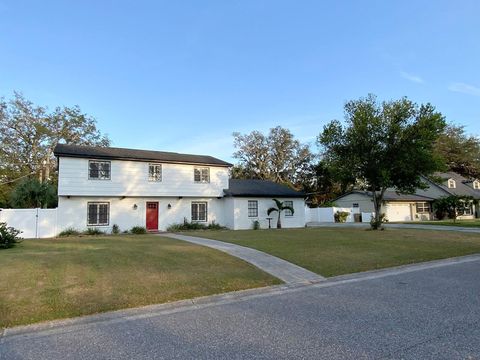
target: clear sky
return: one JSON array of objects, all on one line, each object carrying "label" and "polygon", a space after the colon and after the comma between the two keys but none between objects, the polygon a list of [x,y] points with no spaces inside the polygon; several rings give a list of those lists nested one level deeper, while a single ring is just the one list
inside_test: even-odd
[{"label": "clear sky", "polygon": [[347,100],[375,93],[383,100],[407,96],[417,102],[431,102],[452,122],[466,125],[469,133],[480,134],[480,0],[382,1],[223,0],[161,1],[43,1],[0,0],[0,94],[8,98],[15,89],[36,103],[49,106],[78,104],[83,111],[97,118],[101,130],[109,134],[115,146],[206,154],[229,160],[233,151],[231,132],[265,131],[276,125],[287,127],[302,141],[312,143],[327,121],[343,117],[343,104]]}]

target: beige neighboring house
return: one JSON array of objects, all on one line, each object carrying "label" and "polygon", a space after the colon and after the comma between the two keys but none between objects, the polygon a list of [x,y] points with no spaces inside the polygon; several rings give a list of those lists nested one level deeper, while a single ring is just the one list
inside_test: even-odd
[{"label": "beige neighboring house", "polygon": [[[458,174],[451,172],[446,173],[438,173],[434,175],[435,181],[424,177],[424,180],[428,186],[425,190],[419,189],[413,194],[400,194],[393,190],[393,189],[386,191],[381,211],[385,214],[389,222],[434,220],[434,214],[431,206],[436,199],[453,195],[470,196],[480,201],[480,181],[477,179],[468,179]],[[340,207],[353,208],[359,208],[360,212],[370,213],[374,211],[372,193],[359,190],[354,190],[341,196],[335,200],[335,204]],[[460,214],[457,218],[464,219],[473,219],[479,217],[479,212],[478,205],[473,205]]]}]

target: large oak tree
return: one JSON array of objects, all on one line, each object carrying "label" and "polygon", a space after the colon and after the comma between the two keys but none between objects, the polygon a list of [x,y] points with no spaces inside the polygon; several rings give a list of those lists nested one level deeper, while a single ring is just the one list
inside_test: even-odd
[{"label": "large oak tree", "polygon": [[0,206],[6,206],[12,190],[17,183],[17,179],[31,175],[36,176],[44,169],[44,176],[51,177],[55,166],[55,160],[53,156],[53,149],[58,142],[70,144],[85,145],[107,146],[110,142],[107,136],[102,134],[97,128],[96,120],[82,112],[78,106],[68,107],[57,107],[51,111],[45,107],[34,104],[19,93],[14,93],[13,97],[8,100],[0,98],[0,164]]}]

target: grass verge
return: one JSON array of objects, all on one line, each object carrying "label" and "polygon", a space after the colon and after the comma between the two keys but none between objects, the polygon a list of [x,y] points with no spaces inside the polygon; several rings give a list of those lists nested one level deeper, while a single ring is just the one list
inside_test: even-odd
[{"label": "grass verge", "polygon": [[216,250],[154,235],[133,236],[74,237],[57,239],[25,240],[14,248],[0,251],[1,274],[0,279],[0,328],[54,319],[71,317],[119,309],[166,302],[195,297],[276,284],[281,282],[247,263]]},{"label": "grass verge", "polygon": [[313,228],[270,230],[218,231],[213,232],[205,231],[194,233],[189,233],[189,235],[215,239],[257,249],[286,260],[324,276],[332,276],[446,258],[472,254],[480,252],[480,234],[468,234],[464,233],[406,229],[390,229],[383,231],[374,231],[357,228]]}]

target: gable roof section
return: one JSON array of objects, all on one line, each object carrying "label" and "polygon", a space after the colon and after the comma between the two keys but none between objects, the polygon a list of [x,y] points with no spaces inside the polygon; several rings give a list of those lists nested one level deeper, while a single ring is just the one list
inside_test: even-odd
[{"label": "gable roof section", "polygon": [[453,195],[466,196],[471,196],[476,199],[480,199],[480,190],[474,189],[472,185],[467,184],[473,184],[474,180],[468,179],[456,173],[452,172],[446,172],[444,173],[438,173],[434,174],[435,177],[440,178],[445,181],[449,179],[455,180],[456,184],[456,188],[450,188],[442,183],[435,183],[436,185],[449,194]]},{"label": "gable roof section", "polygon": [[203,155],[181,154],[181,153],[157,151],[143,150],[122,148],[85,146],[61,144],[57,144],[54,150],[55,156],[82,158],[104,159],[113,160],[123,160],[153,162],[188,164],[193,164],[210,165],[224,167],[231,167],[232,164],[210,156]]},{"label": "gable roof section", "polygon": [[[416,194],[400,194],[393,191],[386,191],[384,195],[384,201],[422,201],[424,202],[433,201],[434,199],[430,197]],[[333,200],[334,202],[343,198],[351,194],[356,194],[364,196],[372,199],[372,192],[356,190],[353,190]]]},{"label": "gable roof section", "polygon": [[229,179],[229,188],[224,190],[225,196],[234,197],[265,197],[280,198],[284,197],[299,198],[305,198],[305,193],[294,190],[285,185],[279,184],[271,181],[261,180]]}]

